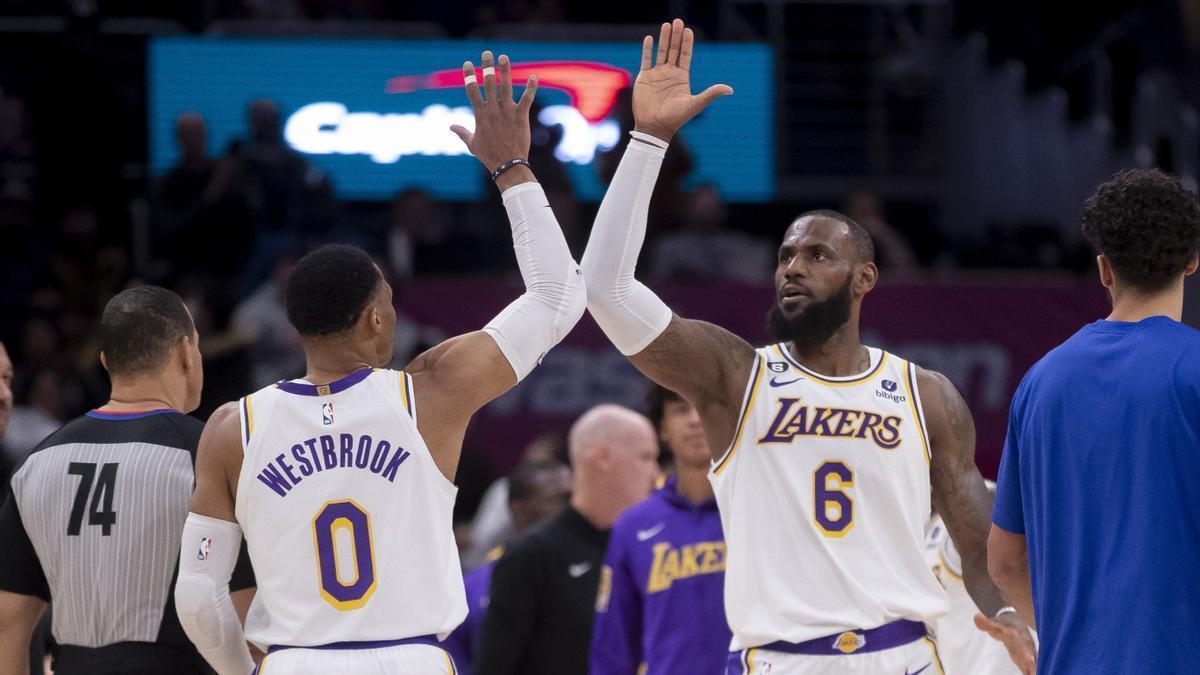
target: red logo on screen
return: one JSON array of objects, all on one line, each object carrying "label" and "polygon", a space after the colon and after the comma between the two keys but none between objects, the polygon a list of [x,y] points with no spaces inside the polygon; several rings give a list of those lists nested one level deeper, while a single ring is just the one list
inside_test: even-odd
[{"label": "red logo on screen", "polygon": [[[628,71],[603,63],[575,61],[545,61],[511,65],[511,74],[515,83],[523,83],[532,73],[538,76],[540,86],[563,91],[570,97],[570,102],[588,122],[594,123],[606,118],[616,103],[617,95],[620,90],[631,85],[632,79]],[[387,79],[385,87],[388,94],[403,94],[425,89],[461,87],[464,79],[460,68],[419,75],[404,75]],[[477,67],[476,76],[481,85],[483,81],[482,69]]]}]

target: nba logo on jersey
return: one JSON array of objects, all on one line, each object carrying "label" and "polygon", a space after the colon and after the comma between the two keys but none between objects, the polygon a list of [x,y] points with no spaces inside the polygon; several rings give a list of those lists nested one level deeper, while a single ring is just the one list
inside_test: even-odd
[{"label": "nba logo on jersey", "polygon": [[207,560],[211,551],[212,545],[212,539],[205,537],[203,537],[200,542],[197,554],[197,559],[203,561]]},{"label": "nba logo on jersey", "polygon": [[322,421],[324,425],[328,426],[333,424],[334,419],[333,414],[334,406],[332,402],[327,402],[322,405]]}]

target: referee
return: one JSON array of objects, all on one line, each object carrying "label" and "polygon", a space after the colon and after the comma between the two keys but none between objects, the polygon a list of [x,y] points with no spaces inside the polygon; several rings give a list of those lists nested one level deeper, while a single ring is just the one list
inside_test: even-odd
[{"label": "referee", "polygon": [[[119,293],[106,305],[99,325],[100,357],[113,382],[110,402],[70,422],[42,442],[12,476],[12,494],[0,510],[0,541],[5,549],[0,559],[0,674],[24,672],[31,630],[53,600],[54,669],[59,675],[90,674],[211,673],[210,669],[184,634],[177,619],[172,596],[180,536],[194,484],[193,465],[203,423],[185,414],[198,406],[203,380],[198,336],[184,303],[174,292],[146,285]],[[235,577],[235,590],[253,587],[248,564],[242,563]]]}]

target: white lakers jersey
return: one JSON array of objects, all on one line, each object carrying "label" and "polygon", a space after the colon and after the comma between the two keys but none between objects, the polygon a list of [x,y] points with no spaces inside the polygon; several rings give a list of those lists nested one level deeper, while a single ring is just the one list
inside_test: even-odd
[{"label": "white lakers jersey", "polygon": [[949,535],[940,516],[935,516],[929,525],[926,540],[927,561],[945,589],[949,599],[949,611],[936,622],[936,634],[939,654],[947,672],[975,675],[1018,675],[1020,671],[1009,657],[1005,647],[975,626],[974,617],[978,610],[963,583],[961,557]]},{"label": "white lakers jersey", "polygon": [[870,629],[898,619],[930,621],[946,611],[947,599],[924,558],[924,536],[931,509],[928,438],[915,381],[915,367],[904,360],[871,347],[869,369],[857,376],[832,378],[807,370],[781,344],[758,350],[735,437],[724,457],[710,470],[727,540],[726,613],[733,635],[731,650],[747,649],[776,641],[801,642],[854,629]]},{"label": "white lakers jersey", "polygon": [[452,510],[458,489],[439,472],[415,424],[416,407],[410,379],[401,371],[363,369],[326,386],[284,381],[243,398],[241,402],[242,432],[245,453],[236,496],[236,517],[244,532],[257,581],[257,592],[245,624],[247,639],[265,649],[272,645],[311,646],[348,641],[382,641],[450,632],[468,613],[452,527]]}]

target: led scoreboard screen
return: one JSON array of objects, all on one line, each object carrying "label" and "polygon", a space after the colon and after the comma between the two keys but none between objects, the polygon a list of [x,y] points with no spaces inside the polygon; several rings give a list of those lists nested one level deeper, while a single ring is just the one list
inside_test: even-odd
[{"label": "led scoreboard screen", "polygon": [[[278,103],[285,142],[328,174],[340,197],[351,199],[387,199],[403,188],[422,188],[438,198],[458,200],[481,199],[485,186],[478,164],[448,127],[456,123],[473,129],[473,117],[462,86],[461,64],[488,49],[510,55],[515,83],[535,72],[539,78],[540,122],[563,129],[554,154],[565,163],[579,198],[598,201],[604,190],[593,165],[594,156],[622,141],[614,114],[620,90],[630,86],[639,66],[640,44],[490,40],[380,41],[256,38],[174,37],[153,39],[149,48],[150,165],[153,176],[164,174],[178,159],[173,127],[180,112],[198,111],[207,122],[209,153],[219,156],[233,140],[249,138],[247,105],[260,98]],[[714,183],[727,201],[765,202],[774,196],[774,119],[772,53],[766,45],[704,43],[699,46],[691,77],[695,92],[715,83],[728,83],[736,95],[723,98],[686,126],[682,134],[695,162],[688,184]]]}]

